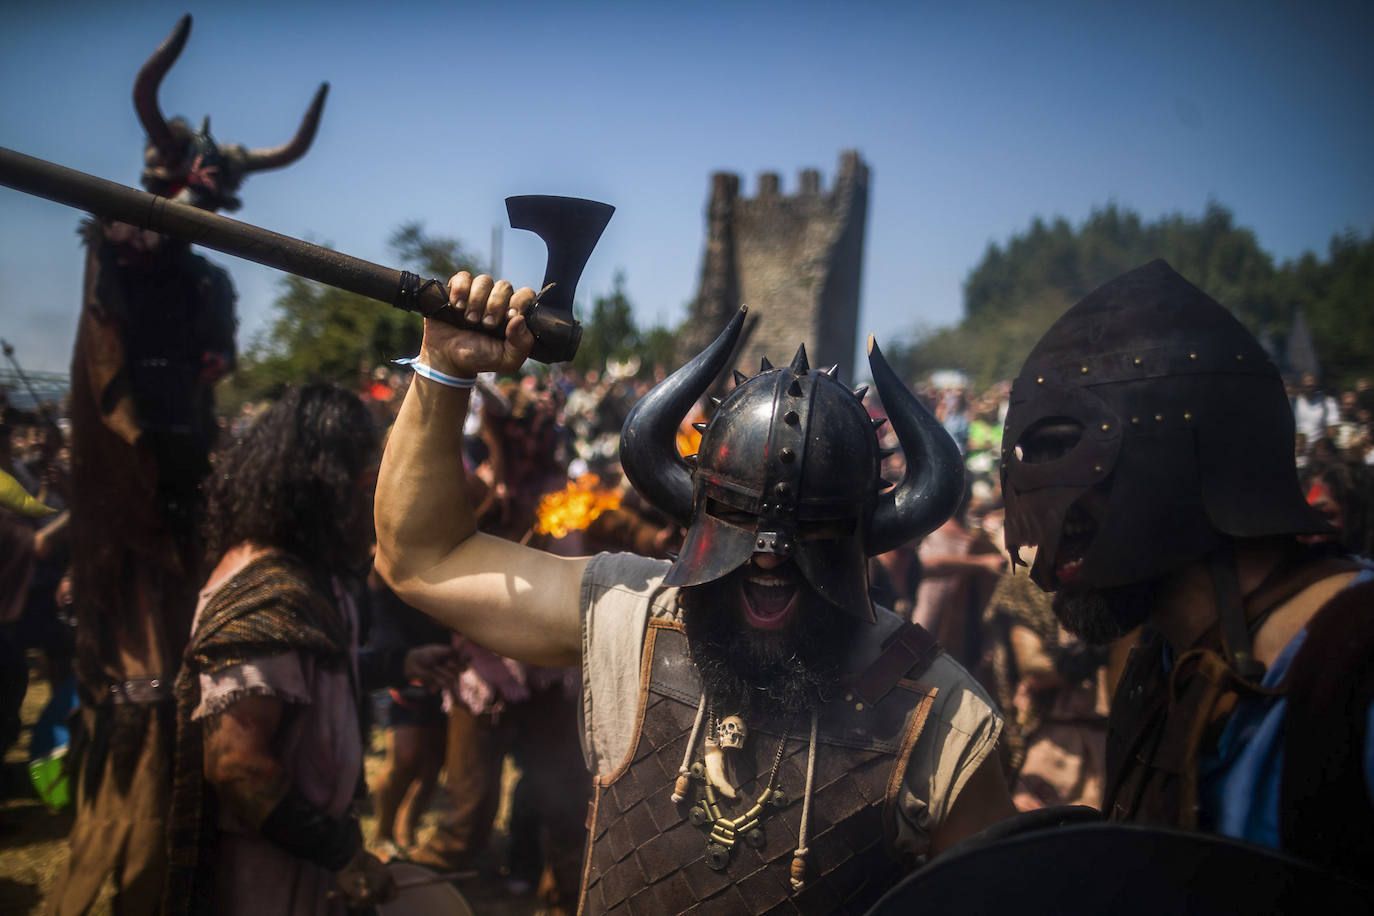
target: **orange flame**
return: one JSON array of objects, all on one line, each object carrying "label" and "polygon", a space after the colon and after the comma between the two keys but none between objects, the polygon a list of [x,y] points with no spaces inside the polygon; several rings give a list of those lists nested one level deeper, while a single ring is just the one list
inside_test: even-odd
[{"label": "orange flame", "polygon": [[699,450],[702,434],[696,430],[692,424],[696,422],[703,422],[705,418],[701,411],[697,410],[684,420],[677,431],[676,443],[680,456],[685,457],[697,454]]},{"label": "orange flame", "polygon": [[600,478],[594,474],[585,474],[568,484],[562,491],[548,494],[541,499],[536,511],[535,532],[559,538],[564,537],[572,531],[583,530],[603,512],[620,507],[621,493],[617,490],[600,488]]}]

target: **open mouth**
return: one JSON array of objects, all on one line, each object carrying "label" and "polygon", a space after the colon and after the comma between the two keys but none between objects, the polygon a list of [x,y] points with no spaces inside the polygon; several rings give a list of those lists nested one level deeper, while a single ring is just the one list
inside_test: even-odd
[{"label": "open mouth", "polygon": [[776,630],[786,626],[796,609],[798,592],[795,578],[781,576],[764,571],[752,570],[744,578],[741,585],[744,615],[748,625],[761,630]]},{"label": "open mouth", "polygon": [[1098,528],[1097,524],[1090,514],[1076,502],[1070,509],[1063,523],[1059,545],[1055,558],[1054,575],[1059,585],[1070,585],[1081,576],[1084,558],[1096,535]]}]

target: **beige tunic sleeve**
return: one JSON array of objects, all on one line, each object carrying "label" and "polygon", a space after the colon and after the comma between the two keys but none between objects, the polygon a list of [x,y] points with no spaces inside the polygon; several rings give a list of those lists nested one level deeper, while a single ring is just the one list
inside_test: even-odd
[{"label": "beige tunic sleeve", "polygon": [[898,800],[896,846],[898,851],[920,862],[928,856],[931,836],[943,822],[972,774],[992,752],[1001,733],[1003,722],[986,692],[959,664],[942,653],[919,680],[924,685],[938,690],[922,734],[914,745]]},{"label": "beige tunic sleeve", "polygon": [[613,773],[631,752],[640,692],[642,654],[649,616],[673,617],[676,613],[676,589],[661,586],[670,563],[626,553],[603,553],[589,560],[581,586],[583,679],[581,717],[584,758],[594,777]]}]

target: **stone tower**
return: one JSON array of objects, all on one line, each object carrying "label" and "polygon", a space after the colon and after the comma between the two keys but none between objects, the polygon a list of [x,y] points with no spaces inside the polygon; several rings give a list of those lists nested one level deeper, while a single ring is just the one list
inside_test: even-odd
[{"label": "stone tower", "polygon": [[834,187],[823,192],[818,170],[802,170],[796,194],[782,195],[777,173],[761,173],[755,198],[741,197],[739,176],[728,173],[714,173],[707,213],[707,233],[699,290],[681,339],[687,354],[695,353],[717,334],[741,304],[749,306],[750,322],[735,365],[753,375],[764,356],[780,366],[791,360],[798,344],[804,342],[813,368],[839,364],[841,379],[852,382],[868,190],[869,169],[855,150],[842,153]]}]

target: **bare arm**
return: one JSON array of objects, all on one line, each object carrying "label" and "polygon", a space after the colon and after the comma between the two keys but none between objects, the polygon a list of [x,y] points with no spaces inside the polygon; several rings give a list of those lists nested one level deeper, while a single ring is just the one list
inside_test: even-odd
[{"label": "bare arm", "polygon": [[207,721],[204,731],[204,771],[207,782],[213,786],[219,798],[243,820],[258,828],[290,789],[290,780],[281,763],[271,751],[270,742],[281,720],[283,703],[278,699],[266,696],[246,696],[230,705],[224,712]]},{"label": "bare arm", "polygon": [[[403,600],[496,653],[536,664],[571,665],[580,662],[579,592],[586,558],[567,559],[478,533],[461,460],[462,427],[468,404],[468,390],[446,386],[418,376],[411,385],[391,433],[380,470],[376,496],[377,570]],[[500,317],[511,314],[505,341],[427,320],[420,359],[448,375],[471,378],[481,371],[515,372],[527,356],[534,341],[519,313],[535,294],[526,287],[515,293],[509,284],[460,272],[449,283],[450,302],[494,326]]]},{"label": "bare arm", "polygon": [[[271,696],[246,696],[234,702],[222,713],[206,722],[203,741],[204,775],[219,799],[247,823],[260,830],[271,840],[282,845],[278,832],[266,830],[268,820],[293,790],[290,778],[281,762],[272,751],[271,742],[282,720],[283,701]],[[337,863],[329,866],[335,872],[336,892],[351,906],[368,906],[395,897],[395,881],[379,860],[367,852],[360,843],[341,869]],[[306,851],[293,845],[282,847],[298,856]],[[282,821],[284,816],[277,811],[273,820]],[[306,849],[313,851],[320,846],[311,843]]]},{"label": "bare arm", "polygon": [[1035,632],[1023,625],[1016,624],[1010,628],[1010,638],[1017,669],[1022,680],[1030,690],[1036,691],[1057,688],[1065,686],[1065,682],[1056,669],[1053,660],[1045,650],[1043,641]]}]

